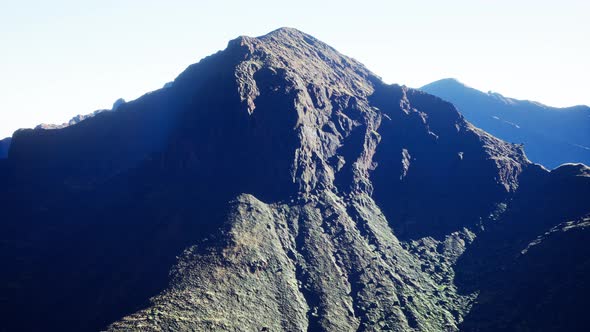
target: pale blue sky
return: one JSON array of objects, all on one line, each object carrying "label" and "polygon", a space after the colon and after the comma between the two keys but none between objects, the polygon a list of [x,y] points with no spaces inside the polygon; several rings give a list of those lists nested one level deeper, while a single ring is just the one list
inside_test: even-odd
[{"label": "pale blue sky", "polygon": [[75,115],[89,113],[96,109],[109,108],[117,98],[133,99],[174,79],[185,67],[226,46],[227,41],[241,35],[258,36],[282,26],[294,27],[313,35],[365,64],[387,82],[417,87],[441,78],[454,77],[473,87],[486,91],[493,90],[512,97],[535,100],[554,106],[590,104],[590,0],[456,1],[344,1],[175,1],[123,0],[79,1],[64,0],[42,1],[23,0],[15,1],[0,0],[0,137],[8,136],[17,128],[30,127],[42,122],[61,123]]}]

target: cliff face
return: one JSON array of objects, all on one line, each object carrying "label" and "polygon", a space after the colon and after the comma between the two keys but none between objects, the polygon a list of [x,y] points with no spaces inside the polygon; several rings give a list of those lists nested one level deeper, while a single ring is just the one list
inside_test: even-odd
[{"label": "cliff face", "polygon": [[[531,260],[514,258],[513,253],[534,241],[536,248],[558,248],[568,242],[540,236],[551,229],[562,238],[578,232],[560,232],[572,222],[583,230],[590,207],[583,195],[590,187],[584,166],[570,166],[550,172],[529,163],[519,147],[499,140],[467,123],[451,104],[423,92],[384,83],[361,64],[308,35],[293,29],[280,29],[260,38],[241,37],[229,43],[228,48],[189,67],[168,87],[121,106],[117,112],[99,115],[62,130],[19,132],[6,165],[11,176],[2,180],[11,191],[2,191],[10,217],[2,223],[6,262],[15,271],[1,278],[4,291],[1,308],[11,313],[10,330],[33,330],[41,324],[62,330],[90,330],[110,326],[109,330],[328,330],[448,331],[495,328],[491,314],[497,307],[512,304],[501,295],[512,292],[507,281],[495,288],[478,276],[480,258],[489,262],[487,275],[510,278],[503,265],[513,266],[524,283],[537,277],[526,272]],[[21,322],[26,307],[40,315],[37,322]],[[568,202],[564,205],[547,199],[546,189]],[[548,257],[548,266],[558,259],[538,250],[534,257]],[[567,267],[585,272],[584,266],[571,261]],[[555,190],[536,187],[540,182],[555,184]],[[532,214],[542,201],[547,213]],[[507,244],[498,250],[495,238],[502,238]],[[531,323],[523,319],[507,327]],[[505,236],[512,227],[521,231]],[[484,302],[477,295],[489,293]],[[58,302],[62,307],[46,311]]]}]

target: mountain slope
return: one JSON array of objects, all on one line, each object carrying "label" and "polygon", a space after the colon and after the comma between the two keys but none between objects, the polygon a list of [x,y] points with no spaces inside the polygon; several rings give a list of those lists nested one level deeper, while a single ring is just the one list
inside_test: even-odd
[{"label": "mountain slope", "polygon": [[11,139],[12,138],[8,137],[7,138],[0,140],[0,159],[2,159],[7,158],[8,154],[9,146],[10,148]]},{"label": "mountain slope", "polygon": [[454,79],[443,79],[424,86],[419,89],[449,101],[453,103],[466,118],[475,125],[506,141],[516,143],[523,143],[528,157],[533,161],[544,165],[549,168],[554,168],[564,163],[575,162],[590,164],[590,108],[586,106],[577,106],[565,108],[555,108],[543,105],[539,103],[508,98],[496,93],[485,93],[466,86]]},{"label": "mountain slope", "polygon": [[[514,260],[511,249],[537,241],[541,234],[590,213],[590,206],[583,196],[590,187],[583,166],[565,166],[551,172],[529,162],[520,147],[502,141],[470,125],[449,102],[416,90],[386,84],[360,64],[314,38],[294,29],[284,28],[258,38],[241,37],[229,42],[227,48],[189,67],[168,87],[121,106],[117,112],[101,114],[65,129],[19,132],[0,178],[7,219],[1,222],[2,258],[11,273],[1,276],[0,308],[8,314],[7,330],[122,330],[260,330],[323,331],[340,330],[449,331],[492,328],[491,313],[511,290],[507,287],[490,288],[477,275],[479,258],[489,259],[488,274],[503,277],[505,263],[527,271],[528,260]],[[521,218],[534,210],[547,192],[530,187],[545,181],[561,185],[555,192],[568,202],[548,201],[540,220]],[[496,253],[494,238],[503,234],[505,224],[530,231],[516,232],[505,252]],[[477,294],[486,291],[495,296],[483,306]],[[556,251],[564,241],[546,241]],[[38,316],[35,321],[23,319],[31,311]],[[521,280],[534,280],[538,276],[524,273]],[[586,265],[570,266],[585,273]]]}]

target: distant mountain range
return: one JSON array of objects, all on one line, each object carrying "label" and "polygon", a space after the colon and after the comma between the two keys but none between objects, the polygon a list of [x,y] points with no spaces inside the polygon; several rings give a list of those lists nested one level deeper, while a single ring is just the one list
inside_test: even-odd
[{"label": "distant mountain range", "polygon": [[590,107],[583,105],[564,108],[550,107],[534,101],[521,100],[505,97],[498,93],[490,92],[486,93],[467,86],[455,79],[450,78],[441,80],[422,86],[420,90],[430,93],[454,104],[466,119],[478,127],[506,141],[519,144],[523,142],[526,155],[531,160],[552,169],[564,163],[579,162],[590,165]]},{"label": "distant mountain range", "polygon": [[505,142],[470,124],[451,103],[423,91],[386,83],[360,63],[311,36],[292,28],[282,28],[260,37],[237,37],[224,49],[188,67],[171,84],[120,106],[116,112],[101,112],[69,126],[53,130],[29,129],[14,132],[9,158],[0,160],[0,331],[294,331],[387,331],[410,332],[583,331],[590,325],[587,304],[590,294],[590,167],[571,163],[550,171],[528,160],[520,145]]}]

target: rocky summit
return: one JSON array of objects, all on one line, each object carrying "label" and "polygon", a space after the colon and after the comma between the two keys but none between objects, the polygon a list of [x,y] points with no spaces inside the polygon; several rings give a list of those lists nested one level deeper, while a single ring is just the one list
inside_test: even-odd
[{"label": "rocky summit", "polygon": [[460,331],[582,331],[590,322],[584,306],[590,294],[590,167],[570,163],[550,171],[528,161],[521,147],[500,140],[469,124],[452,104],[421,91],[385,83],[361,64],[311,36],[294,29],[282,28],[259,38],[241,37],[229,42],[227,48],[190,66],[166,87],[119,106],[117,112],[103,112],[63,129],[20,130],[13,137],[8,160],[0,160],[1,242],[0,308],[4,316],[1,331]]}]

